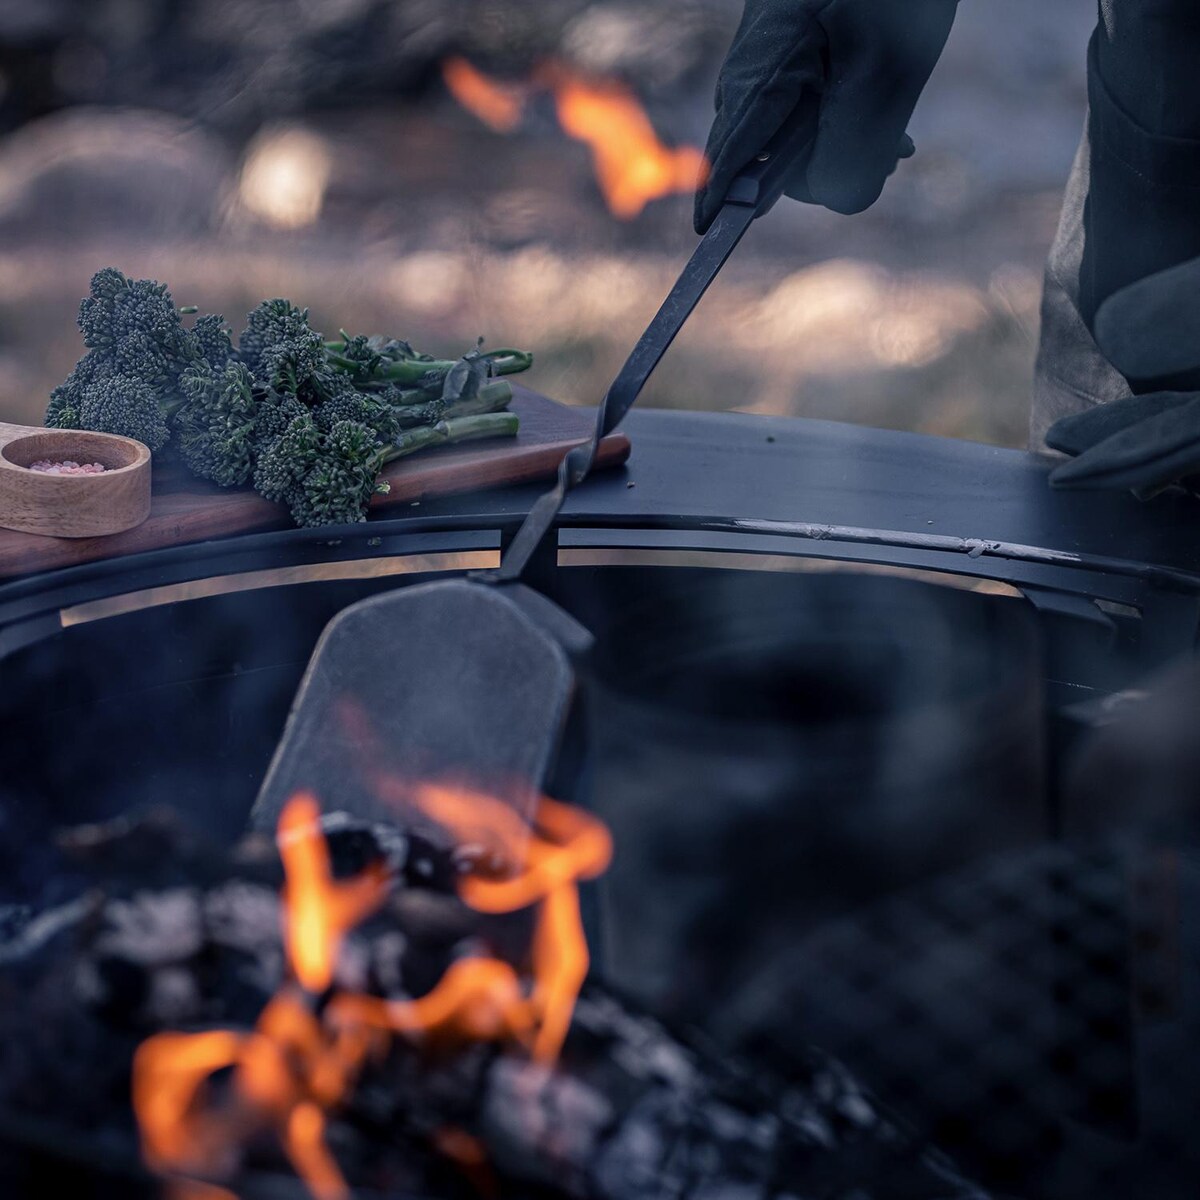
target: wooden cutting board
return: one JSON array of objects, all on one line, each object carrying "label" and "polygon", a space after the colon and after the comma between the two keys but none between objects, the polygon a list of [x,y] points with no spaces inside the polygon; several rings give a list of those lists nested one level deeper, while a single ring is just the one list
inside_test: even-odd
[{"label": "wooden cutting board", "polygon": [[[96,538],[59,538],[0,530],[0,579],[166,547],[291,526],[287,510],[258,496],[251,489],[222,489],[195,478],[180,467],[155,468],[151,514],[144,523],[123,533]],[[391,486],[390,493],[373,498],[371,513],[409,506],[418,500],[552,478],[564,454],[592,433],[594,417],[592,412],[573,409],[515,384],[511,409],[520,416],[520,430],[516,438],[437,448],[388,466],[383,476]],[[597,467],[618,466],[628,458],[631,444],[623,434],[612,434],[601,443]]]}]

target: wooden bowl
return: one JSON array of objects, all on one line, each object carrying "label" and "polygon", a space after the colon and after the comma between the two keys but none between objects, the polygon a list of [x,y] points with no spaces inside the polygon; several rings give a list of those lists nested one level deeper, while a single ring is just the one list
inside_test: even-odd
[{"label": "wooden bowl", "polygon": [[[151,452],[144,444],[129,438],[95,432],[24,426],[0,422],[0,527],[23,532],[69,538],[85,538],[122,532],[139,524],[149,515],[151,492]],[[29,464],[46,459],[53,461],[98,462],[107,468],[106,472],[90,475],[66,476],[32,471]]]}]

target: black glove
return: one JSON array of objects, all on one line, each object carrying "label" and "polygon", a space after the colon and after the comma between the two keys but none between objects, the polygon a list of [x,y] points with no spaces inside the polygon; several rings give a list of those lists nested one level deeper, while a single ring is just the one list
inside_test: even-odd
[{"label": "black glove", "polygon": [[874,203],[898,160],[914,151],[905,131],[918,99],[945,45],[957,7],[957,0],[746,0],[745,13],[717,83],[716,118],[706,149],[711,168],[707,184],[697,195],[695,221],[697,231],[703,234],[717,213],[734,178],[765,146],[802,102],[819,107],[818,135],[808,164],[800,164],[786,194],[848,214],[862,211]]},{"label": "black glove", "polygon": [[1200,472],[1200,392],[1159,392],[1130,397],[1099,405],[1087,411],[1061,419],[1047,432],[1046,441],[1049,447],[1077,457],[1057,468],[1049,477],[1053,487],[1128,489],[1147,499],[1171,485]]},{"label": "black glove", "polygon": [[1200,367],[1200,318],[1196,315],[1200,293],[1200,263],[1198,259],[1139,281],[1115,294],[1098,310],[1095,333],[1099,347],[1114,366],[1139,386],[1158,384],[1162,388],[1098,406],[1056,422],[1045,436],[1049,447],[1077,457],[1053,471],[1050,483],[1059,488],[1129,488],[1142,497],[1150,497],[1166,487],[1200,474],[1200,391],[1196,390],[1195,368]]}]

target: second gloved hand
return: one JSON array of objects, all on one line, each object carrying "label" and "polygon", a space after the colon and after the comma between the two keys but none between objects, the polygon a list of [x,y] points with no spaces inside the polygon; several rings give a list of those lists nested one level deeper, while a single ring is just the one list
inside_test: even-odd
[{"label": "second gloved hand", "polygon": [[1055,470],[1050,479],[1056,488],[1127,488],[1146,498],[1175,483],[1193,485],[1200,474],[1200,393],[1195,384],[1200,361],[1200,258],[1145,278],[1117,292],[1098,310],[1095,333],[1099,347],[1118,370],[1141,386],[1162,388],[1103,404],[1058,421],[1046,434],[1047,445],[1075,457]]},{"label": "second gloved hand", "polygon": [[1166,391],[1133,396],[1103,404],[1059,420],[1046,434],[1046,444],[1052,448],[1075,457],[1051,473],[1052,486],[1067,489],[1117,489],[1134,491],[1140,498],[1150,498],[1167,487],[1200,474],[1200,393]]},{"label": "second gloved hand", "polygon": [[945,45],[957,7],[957,0],[747,0],[744,15],[718,81],[716,118],[708,143],[709,179],[696,198],[696,231],[704,233],[716,214],[734,177],[760,152],[801,103],[811,103],[819,109],[818,133],[809,162],[801,165],[787,194],[844,213],[860,212],[875,202],[898,159],[913,153],[905,131],[919,97]]}]

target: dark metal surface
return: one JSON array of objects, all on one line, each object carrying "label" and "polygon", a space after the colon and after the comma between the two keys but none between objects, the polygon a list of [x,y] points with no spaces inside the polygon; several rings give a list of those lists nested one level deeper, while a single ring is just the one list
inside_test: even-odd
[{"label": "dark metal surface", "polygon": [[[1045,482],[1053,460],[975,443],[820,421],[721,414],[643,413],[631,415],[628,428],[636,447],[627,471],[594,478],[565,505],[563,523],[632,526],[657,516],[677,515],[693,527],[822,539],[855,530],[878,542],[976,558],[982,555],[1050,562],[1074,571],[1096,565],[1101,572],[1143,573],[1146,567],[1178,573],[1180,587],[1200,587],[1200,502],[1185,496],[1163,496],[1144,504],[1123,493],[1056,493]],[[474,507],[479,515],[509,511],[529,494],[528,488],[480,497]],[[425,509],[427,514],[444,511],[444,504]]]},{"label": "dark metal surface", "polygon": [[[1168,494],[1143,504],[1124,494],[1053,492],[1046,483],[1050,460],[973,443],[803,419],[650,411],[630,414],[627,424],[635,449],[627,469],[596,474],[568,497],[558,520],[560,546],[680,549],[791,555],[907,566],[996,579],[1144,607],[1170,628],[1166,648],[1189,649],[1200,588],[1200,501]],[[541,492],[536,484],[426,503],[405,516],[332,531],[293,530],[186,546],[29,577],[0,586],[0,649],[54,632],[59,608],[88,600],[193,579],[277,567],[404,554],[495,547],[499,536],[511,536]]]}]

